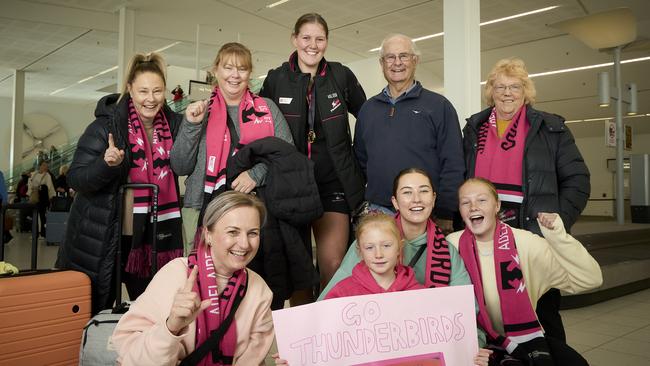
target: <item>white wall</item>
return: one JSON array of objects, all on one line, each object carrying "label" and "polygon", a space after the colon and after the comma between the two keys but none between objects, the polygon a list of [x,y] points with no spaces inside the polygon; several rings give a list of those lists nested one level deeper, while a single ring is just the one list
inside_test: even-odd
[{"label": "white wall", "polygon": [[[591,173],[591,197],[582,215],[610,216],[614,217],[615,211],[614,207],[615,203],[615,191],[614,187],[615,173],[608,170],[606,163],[607,159],[616,159],[616,151],[614,147],[605,147],[605,133],[604,122],[594,124],[593,128],[603,131],[601,136],[593,137],[576,137],[576,143],[580,150]],[[624,156],[627,157],[632,154],[650,153],[650,134],[635,134],[633,137],[633,143],[632,150],[628,151],[624,151]],[[626,198],[629,198],[629,190],[628,181],[626,176],[625,185]]]},{"label": "white wall", "polygon": [[[95,102],[89,103],[41,102],[43,101],[26,100],[24,111],[25,115],[36,113],[48,115],[57,120],[63,128],[70,139],[75,139],[82,134],[88,124],[93,120],[94,114]],[[12,103],[10,98],[0,98],[0,170],[5,171],[9,169],[9,154],[12,112],[11,107]]]}]

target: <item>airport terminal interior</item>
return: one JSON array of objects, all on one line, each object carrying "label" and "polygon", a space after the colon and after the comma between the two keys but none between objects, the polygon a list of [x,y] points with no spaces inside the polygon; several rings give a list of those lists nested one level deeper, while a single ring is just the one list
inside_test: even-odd
[{"label": "airport terminal interior", "polygon": [[[497,60],[508,57],[521,57],[538,91],[534,108],[563,116],[591,173],[591,197],[571,232],[600,264],[604,279],[603,287],[577,295],[563,296],[562,313],[569,343],[594,366],[650,365],[650,50],[650,0],[424,0],[150,0],[2,0],[0,16],[0,167],[11,194],[22,172],[32,170],[39,159],[47,159],[55,175],[61,165],[70,164],[79,137],[91,120],[98,99],[119,89],[125,60],[134,52],[160,52],[167,62],[167,100],[171,108],[182,113],[190,102],[210,96],[206,80],[217,50],[225,42],[238,41],[250,47],[253,57],[252,90],[260,89],[268,70],[278,67],[293,50],[290,37],[295,19],[303,13],[318,12],[328,21],[330,32],[326,59],[343,63],[354,72],[368,97],[378,94],[386,84],[378,60],[378,48],[385,35],[399,32],[415,39],[421,53],[415,77],[424,87],[447,96],[457,109],[462,129],[467,117],[485,108],[481,90],[486,77]],[[31,220],[23,222],[17,209],[5,212],[16,219],[11,240],[3,246],[1,259],[25,270],[33,266],[32,251],[37,250],[37,269],[53,268],[62,234],[32,241]],[[621,8],[627,8],[634,19],[624,27],[612,20]],[[614,135],[619,94],[622,132]],[[183,90],[181,98],[174,98],[173,91],[179,85]],[[610,47],[598,47],[606,37]],[[615,80],[620,67],[620,80]]]}]

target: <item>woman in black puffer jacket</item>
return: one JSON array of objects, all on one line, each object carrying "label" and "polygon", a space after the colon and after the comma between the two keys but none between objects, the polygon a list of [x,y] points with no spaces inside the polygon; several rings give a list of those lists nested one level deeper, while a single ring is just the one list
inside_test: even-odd
[{"label": "woman in black puffer jacket", "polygon": [[[146,189],[127,192],[121,213],[117,213],[119,186],[130,182],[159,184],[158,269],[173,257],[182,256],[182,237],[177,178],[171,171],[168,154],[180,123],[180,116],[171,111],[165,100],[165,63],[161,56],[154,54],[138,54],[132,59],[123,93],[105,96],[98,102],[95,112],[95,121],[90,124],[80,138],[67,178],[69,185],[77,192],[70,214],[65,238],[59,250],[57,267],[82,271],[90,277],[92,284],[92,314],[111,306],[115,298],[115,285],[113,280],[118,240],[122,235],[123,267],[123,278],[131,299],[135,299],[147,287],[150,277],[152,231],[149,224],[151,193]],[[123,218],[122,233],[118,232],[118,220]]]},{"label": "woman in black puffer jacket", "polygon": [[[471,116],[463,130],[463,140],[467,177],[481,177],[489,180],[495,185],[501,201],[499,219],[511,226],[542,235],[536,216],[541,212],[557,212],[568,232],[586,205],[590,194],[590,173],[570,131],[561,116],[537,110],[532,107],[536,94],[535,88],[521,59],[513,58],[498,61],[488,76],[484,92],[488,108]],[[539,299],[536,309],[540,321],[547,335],[563,341],[566,339],[559,311],[560,293],[557,289],[551,289]]]}]

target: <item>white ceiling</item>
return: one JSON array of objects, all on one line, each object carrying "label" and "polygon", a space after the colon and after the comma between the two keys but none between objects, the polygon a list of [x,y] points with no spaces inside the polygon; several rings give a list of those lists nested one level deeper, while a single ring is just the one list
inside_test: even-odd
[{"label": "white ceiling", "polygon": [[[26,99],[88,103],[106,93],[97,90],[116,84],[116,70],[77,85],[79,80],[92,76],[117,64],[118,26],[117,9],[125,4],[136,10],[136,50],[146,52],[180,41],[163,53],[169,65],[194,68],[197,23],[200,30],[200,66],[207,70],[220,44],[238,39],[252,49],[254,56],[255,76],[262,75],[285,60],[291,51],[289,36],[296,17],[307,12],[320,12],[329,23],[330,39],[327,58],[345,63],[377,56],[368,50],[377,46],[386,34],[398,32],[417,37],[443,31],[442,0],[293,0],[271,9],[264,7],[275,0],[93,0],[4,0],[0,7],[0,97],[11,97],[13,69],[26,70]],[[613,56],[592,50],[573,38],[547,25],[560,21],[622,6],[632,8],[637,19],[638,39],[650,39],[650,0],[481,0],[481,22],[554,5],[561,7],[550,11],[481,27],[481,71],[484,79],[496,60],[515,55],[524,59],[531,73],[609,62]],[[613,110],[596,108],[596,74],[607,69],[602,68],[536,78],[539,108],[564,115],[568,120],[612,116]],[[650,60],[622,66],[624,80],[637,82],[640,112],[650,113]],[[443,36],[418,42],[423,57],[418,73],[431,73],[434,80],[443,80]],[[623,59],[650,56],[650,47],[639,51],[623,53]],[[637,118],[638,128],[650,130],[650,118]],[[67,88],[53,96],[49,94],[61,88]],[[379,91],[367,89],[369,96]]]}]

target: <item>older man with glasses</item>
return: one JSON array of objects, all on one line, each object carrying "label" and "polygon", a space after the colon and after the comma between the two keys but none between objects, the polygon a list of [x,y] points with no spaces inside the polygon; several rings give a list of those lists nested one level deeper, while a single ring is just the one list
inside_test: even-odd
[{"label": "older man with glasses", "polygon": [[[366,199],[370,204],[370,210],[381,211],[389,213],[394,212],[391,202],[392,179],[403,169],[415,167],[425,170],[431,178],[437,193],[434,211],[437,225],[446,233],[453,231],[453,216],[458,211],[457,190],[464,177],[464,164],[460,130],[456,111],[450,102],[441,95],[426,89],[414,77],[419,58],[419,53],[413,41],[407,36],[397,34],[389,36],[382,42],[379,61],[388,84],[381,92],[367,101],[360,110],[356,124],[354,142],[355,153],[367,178]],[[417,194],[415,194],[411,210],[418,210]]]}]

